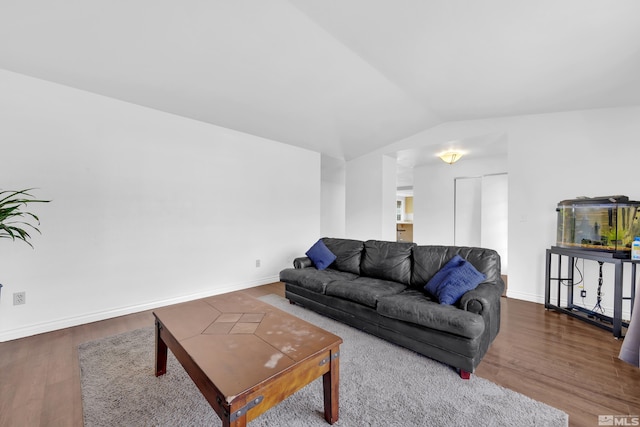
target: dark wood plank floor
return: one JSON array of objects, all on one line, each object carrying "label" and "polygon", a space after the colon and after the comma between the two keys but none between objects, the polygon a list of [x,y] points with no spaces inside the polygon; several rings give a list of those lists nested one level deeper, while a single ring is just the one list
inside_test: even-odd
[{"label": "dark wood plank floor", "polygon": [[[503,312],[501,332],[477,370],[476,375],[558,408],[570,414],[570,426],[598,426],[598,415],[640,415],[640,370],[616,359],[622,342],[613,338],[612,334],[568,316],[547,311],[539,304],[503,298],[502,305]],[[0,344],[0,426],[82,426],[82,414],[77,347],[80,343],[154,324],[151,310],[139,313],[7,342]],[[283,284],[276,283],[241,291],[255,297],[273,293],[284,295]]]}]

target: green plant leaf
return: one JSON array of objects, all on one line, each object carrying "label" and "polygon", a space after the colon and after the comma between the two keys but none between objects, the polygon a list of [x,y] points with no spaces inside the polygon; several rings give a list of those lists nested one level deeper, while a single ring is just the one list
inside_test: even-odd
[{"label": "green plant leaf", "polygon": [[[40,233],[40,231],[37,227],[40,223],[39,217],[36,214],[20,210],[27,207],[31,203],[48,203],[49,200],[34,199],[32,195],[28,192],[34,189],[29,189],[14,191],[0,191],[0,238],[10,238],[15,241],[16,239],[21,240],[33,247],[33,245],[27,240],[32,237],[23,227],[29,228]],[[35,221],[35,225],[28,221],[30,220]]]}]

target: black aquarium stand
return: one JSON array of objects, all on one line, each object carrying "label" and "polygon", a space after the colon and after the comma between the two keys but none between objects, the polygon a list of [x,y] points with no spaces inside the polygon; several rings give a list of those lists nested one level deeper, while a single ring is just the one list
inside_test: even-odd
[{"label": "black aquarium stand", "polygon": [[[622,319],[622,306],[623,300],[630,300],[630,309],[632,313],[635,298],[636,284],[636,266],[640,261],[615,257],[613,253],[563,248],[554,246],[546,250],[545,299],[545,308],[554,310],[574,317],[609,331],[613,332],[614,337],[618,338],[622,337],[622,328],[630,325]],[[592,311],[574,304],[574,263],[575,259],[582,259],[595,261],[599,263],[600,270],[598,290],[598,302]],[[604,263],[614,264],[614,301],[613,316],[608,316],[595,309],[600,303],[600,289],[603,285],[602,268]],[[631,265],[631,289],[629,297],[623,297],[623,281],[625,265]],[[566,305],[561,307],[561,291],[564,286],[566,290]],[[553,257],[557,258],[555,277],[552,277],[552,262]],[[556,283],[555,292],[555,304],[552,303],[552,282]],[[566,269],[563,273],[563,260],[566,260]]]}]

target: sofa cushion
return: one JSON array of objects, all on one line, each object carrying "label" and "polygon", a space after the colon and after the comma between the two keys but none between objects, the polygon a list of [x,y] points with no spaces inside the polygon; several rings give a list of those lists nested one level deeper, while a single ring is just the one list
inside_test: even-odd
[{"label": "sofa cushion", "polygon": [[410,284],[412,265],[411,259],[413,243],[379,241],[373,240],[369,240],[364,243],[364,250],[361,263],[361,275],[364,276],[397,282],[407,285]]},{"label": "sofa cushion", "polygon": [[482,248],[468,247],[442,246],[415,246],[413,249],[413,267],[411,281],[411,286],[417,288],[422,289],[427,282],[451,259],[457,254],[468,261],[480,272],[486,275],[486,281],[499,283],[501,281],[500,274],[501,270],[500,265],[500,258],[498,254],[495,250]]},{"label": "sofa cushion", "polygon": [[344,239],[336,238],[328,238],[326,237],[321,239],[333,254],[337,257],[331,266],[331,268],[360,275],[360,270],[361,256],[364,246],[364,242],[359,240]]},{"label": "sofa cushion", "polygon": [[377,312],[383,316],[420,325],[429,328],[473,339],[481,336],[485,328],[485,324],[481,315],[469,312],[450,305],[443,305],[434,300],[429,296],[418,290],[408,289],[401,293],[378,298]]},{"label": "sofa cushion", "polygon": [[406,286],[396,282],[389,281],[365,277],[361,277],[350,281],[337,280],[327,284],[325,290],[325,294],[356,302],[370,307],[375,308],[379,298],[384,296],[396,294],[405,290]]},{"label": "sofa cushion", "polygon": [[313,267],[307,267],[309,268],[297,269],[293,268],[285,269],[280,272],[280,281],[297,285],[314,292],[324,294],[326,284],[336,280],[348,281],[357,278],[356,274],[334,270],[330,268],[323,270],[318,270]]},{"label": "sofa cushion", "polygon": [[319,240],[304,254],[312,260],[315,267],[319,270],[323,270],[329,266],[336,259],[336,255],[331,252],[327,247],[322,240]]},{"label": "sofa cushion", "polygon": [[441,304],[454,304],[461,298],[463,294],[475,288],[485,280],[486,276],[482,273],[478,272],[473,265],[465,260],[459,255],[455,255],[452,259],[447,262],[429,281],[424,287],[427,292],[436,297]]}]

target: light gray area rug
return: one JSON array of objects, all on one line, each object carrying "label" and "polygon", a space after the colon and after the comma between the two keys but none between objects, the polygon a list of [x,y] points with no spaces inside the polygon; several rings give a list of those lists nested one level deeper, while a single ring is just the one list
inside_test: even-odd
[{"label": "light gray area rug", "polygon": [[[569,420],[566,413],[473,375],[470,380],[462,380],[452,368],[290,303],[277,295],[267,295],[262,300],[340,336],[343,340],[340,356],[340,415],[336,426],[556,426],[566,426]],[[177,361],[169,351],[168,373],[157,379],[154,374],[154,328],[150,327],[82,344],[78,348],[81,371],[81,383],[85,426],[221,426],[221,421]],[[323,416],[322,381],[318,379],[251,422],[249,426],[294,426],[299,427],[328,426]]]}]

